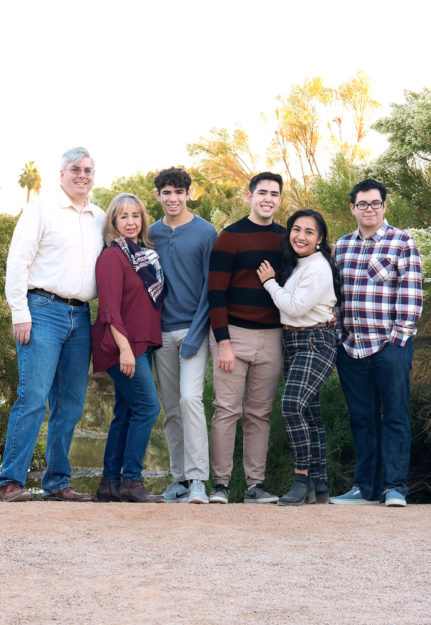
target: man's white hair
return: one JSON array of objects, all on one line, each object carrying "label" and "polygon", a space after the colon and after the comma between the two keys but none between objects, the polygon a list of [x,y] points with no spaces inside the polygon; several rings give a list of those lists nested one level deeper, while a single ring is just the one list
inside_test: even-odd
[{"label": "man's white hair", "polygon": [[87,149],[83,147],[76,147],[68,150],[62,155],[61,160],[61,165],[60,167],[61,171],[65,171],[66,168],[69,163],[78,163],[81,159],[86,157],[90,159],[92,163],[93,169],[95,164],[93,159]]}]

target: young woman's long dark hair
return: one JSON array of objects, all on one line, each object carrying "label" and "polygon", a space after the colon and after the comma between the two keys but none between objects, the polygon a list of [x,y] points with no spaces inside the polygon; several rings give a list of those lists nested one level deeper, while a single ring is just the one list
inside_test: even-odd
[{"label": "young woman's long dark hair", "polygon": [[290,242],[290,236],[292,228],[297,219],[303,217],[309,217],[313,218],[316,224],[319,237],[323,237],[320,243],[320,251],[329,264],[331,268],[333,276],[334,290],[339,303],[341,293],[338,272],[332,258],[331,249],[327,240],[328,233],[326,223],[321,213],[312,209],[306,209],[297,211],[288,218],[286,226],[287,231],[282,244],[282,263],[281,268],[278,274],[278,283],[283,286],[292,273],[297,264],[299,258],[292,246]]}]

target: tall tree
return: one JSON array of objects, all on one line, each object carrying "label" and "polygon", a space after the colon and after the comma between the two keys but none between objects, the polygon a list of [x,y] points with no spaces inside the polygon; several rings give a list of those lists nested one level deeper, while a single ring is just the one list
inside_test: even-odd
[{"label": "tall tree", "polygon": [[26,202],[28,205],[30,198],[30,194],[32,191],[37,195],[39,194],[41,187],[41,177],[37,167],[34,161],[30,161],[26,163],[19,177],[18,182],[21,187],[27,189],[27,195]]},{"label": "tall tree", "polygon": [[353,141],[344,141],[341,127],[345,121],[345,115],[342,114],[332,120],[336,126],[339,138],[339,148],[341,152],[347,156],[352,163],[357,162],[365,162],[369,157],[369,152],[363,149],[361,144],[368,133],[373,115],[381,107],[380,103],[371,97],[371,88],[369,79],[361,70],[350,80],[340,85],[336,91],[337,98],[342,104],[342,110],[352,113],[353,117],[353,125],[355,132],[353,137]]},{"label": "tall tree", "polygon": [[377,121],[373,128],[386,135],[390,146],[372,166],[371,173],[383,180],[390,190],[393,197],[399,199],[400,211],[410,220],[402,227],[413,226],[420,227],[424,225],[431,226],[431,89],[424,89],[420,92],[405,91],[405,104],[392,104],[392,110],[390,115]]},{"label": "tall tree", "polygon": [[256,172],[255,159],[251,152],[248,135],[243,129],[236,129],[231,136],[225,128],[219,129],[211,128],[209,140],[201,137],[198,142],[189,144],[187,150],[191,156],[196,156],[200,159],[198,168],[210,182],[224,182],[243,185],[249,182]]}]

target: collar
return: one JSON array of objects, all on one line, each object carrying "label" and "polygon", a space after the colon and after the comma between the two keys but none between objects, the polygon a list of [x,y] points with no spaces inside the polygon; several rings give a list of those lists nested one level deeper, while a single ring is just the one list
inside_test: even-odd
[{"label": "collar", "polygon": [[90,212],[95,217],[95,208],[93,204],[87,199],[87,203],[81,211],[76,205],[74,205],[71,199],[63,189],[60,185],[58,193],[58,200],[61,208],[72,208],[77,211],[82,213],[86,212]]},{"label": "collar", "polygon": [[367,240],[371,239],[377,242],[381,240],[385,236],[387,232],[390,227],[386,220],[382,224],[373,234],[366,237],[362,237],[359,228],[353,232],[355,239]]}]

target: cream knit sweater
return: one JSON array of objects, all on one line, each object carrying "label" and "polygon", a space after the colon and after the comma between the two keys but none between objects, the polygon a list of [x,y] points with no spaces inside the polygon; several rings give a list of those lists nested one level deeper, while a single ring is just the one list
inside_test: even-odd
[{"label": "cream knit sweater", "polygon": [[306,257],[298,258],[298,264],[282,288],[274,278],[266,281],[264,286],[271,296],[275,304],[280,309],[280,319],[282,324],[300,327],[308,327],[320,323],[331,321],[334,316],[332,309],[336,302],[331,267],[320,251]]}]

